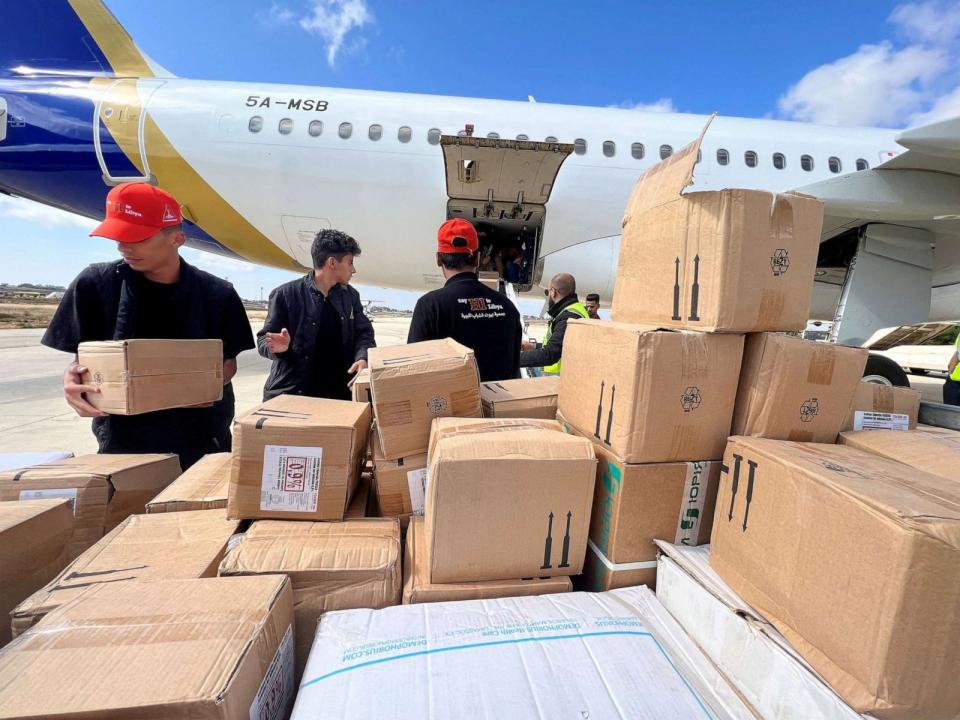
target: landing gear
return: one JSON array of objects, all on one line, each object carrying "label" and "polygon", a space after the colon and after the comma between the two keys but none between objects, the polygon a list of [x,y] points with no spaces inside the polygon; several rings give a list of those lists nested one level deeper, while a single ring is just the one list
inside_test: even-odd
[{"label": "landing gear", "polygon": [[862,381],[890,386],[903,387],[911,387],[906,373],[896,362],[889,358],[881,355],[869,354]]}]

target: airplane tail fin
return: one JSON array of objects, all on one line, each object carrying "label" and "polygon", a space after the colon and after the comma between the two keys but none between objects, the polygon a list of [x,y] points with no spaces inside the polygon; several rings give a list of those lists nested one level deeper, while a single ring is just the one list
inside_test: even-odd
[{"label": "airplane tail fin", "polygon": [[101,0],[17,0],[4,4],[3,21],[0,25],[0,77],[68,76],[73,77],[173,77],[170,73],[155,63],[139,49],[128,34]]}]

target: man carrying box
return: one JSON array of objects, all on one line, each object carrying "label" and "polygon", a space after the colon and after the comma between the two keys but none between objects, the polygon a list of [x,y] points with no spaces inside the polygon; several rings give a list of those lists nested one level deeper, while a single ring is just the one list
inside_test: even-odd
[{"label": "man carrying box", "polygon": [[116,240],[121,260],[90,265],[71,283],[41,341],[46,346],[75,354],[81,342],[143,338],[156,339],[220,339],[223,344],[223,398],[209,406],[172,409],[128,416],[106,415],[88,402],[84,394],[101,392],[96,386],[82,383],[83,369],[75,359],[65,370],[63,382],[66,401],[81,417],[92,417],[100,453],[176,453],[184,470],[207,453],[231,450],[230,426],[234,413],[234,393],[230,382],[237,370],[236,357],[241,351],[254,348],[252,332],[240,298],[230,283],[187,264],[178,254],[185,241],[179,204],[170,194],[147,183],[130,183],[114,187],[107,196],[105,220],[90,235]]}]

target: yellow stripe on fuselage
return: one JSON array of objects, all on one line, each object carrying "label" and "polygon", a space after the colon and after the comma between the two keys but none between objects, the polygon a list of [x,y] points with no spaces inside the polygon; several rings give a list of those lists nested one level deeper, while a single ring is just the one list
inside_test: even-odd
[{"label": "yellow stripe on fuselage", "polygon": [[130,36],[100,0],[67,0],[82,22],[118,77],[154,77],[154,73],[146,59],[136,46]]}]

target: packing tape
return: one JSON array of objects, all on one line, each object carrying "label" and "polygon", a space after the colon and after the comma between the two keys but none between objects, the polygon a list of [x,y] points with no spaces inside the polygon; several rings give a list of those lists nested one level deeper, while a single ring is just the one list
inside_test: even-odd
[{"label": "packing tape", "polygon": [[593,552],[601,563],[611,571],[624,571],[656,568],[658,564],[657,560],[647,561],[642,561],[627,563],[613,563],[599,550],[592,540],[588,540],[588,546]]}]

